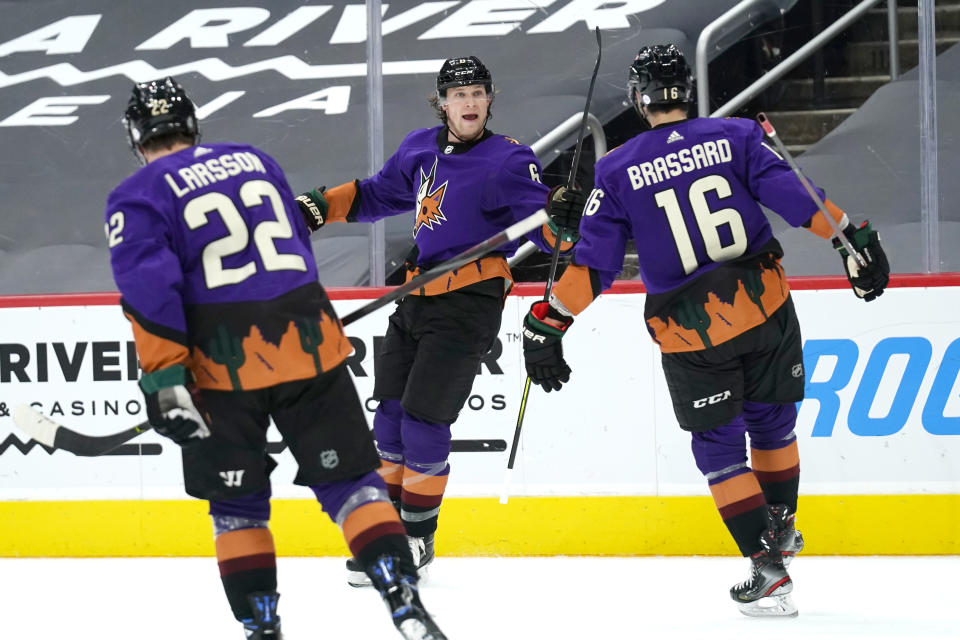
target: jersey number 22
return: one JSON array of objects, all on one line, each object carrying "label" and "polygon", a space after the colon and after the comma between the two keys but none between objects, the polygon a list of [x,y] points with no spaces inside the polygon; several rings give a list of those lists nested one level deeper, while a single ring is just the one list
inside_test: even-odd
[{"label": "jersey number 22", "polygon": [[[223,258],[244,250],[249,243],[250,233],[245,220],[230,197],[220,192],[212,191],[192,199],[184,208],[183,215],[189,229],[196,229],[207,224],[209,213],[218,212],[229,234],[207,244],[202,253],[202,261],[206,284],[209,289],[242,282],[257,272],[257,266],[253,260],[239,267],[228,268],[223,266]],[[274,239],[288,239],[293,237],[293,230],[286,214],[281,196],[274,185],[264,180],[251,180],[244,183],[239,190],[240,199],[245,207],[253,207],[263,203],[264,197],[268,200],[276,220],[261,221],[253,230],[253,239],[263,265],[267,271],[287,270],[307,271],[306,261],[300,255],[279,253],[274,243]]]}]

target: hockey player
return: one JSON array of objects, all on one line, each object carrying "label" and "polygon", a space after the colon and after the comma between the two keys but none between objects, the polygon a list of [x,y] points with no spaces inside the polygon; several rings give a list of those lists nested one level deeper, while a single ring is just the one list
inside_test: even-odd
[{"label": "hockey player", "polygon": [[283,172],[270,156],[249,145],[218,143],[200,145],[194,105],[179,84],[170,78],[135,85],[124,118],[131,148],[144,165],[110,194],[106,210],[106,231],[115,281],[122,295],[122,309],[132,325],[143,375],[140,381],[151,427],[181,445],[185,489],[189,495],[209,501],[220,573],[228,603],[249,640],[281,638],[274,543],[269,529],[272,459],[265,451],[268,422],[272,419],[299,464],[295,483],[310,487],[326,513],[341,527],[348,546],[381,594],[399,631],[408,639],[439,640],[445,639],[423,607],[418,596],[416,572],[402,526],[376,470],[379,462],[357,393],[343,361],[353,350],[317,276],[306,229]]},{"label": "hockey player", "polygon": [[[597,162],[595,188],[588,200],[573,261],[553,290],[551,301],[535,303],[524,320],[524,353],[529,377],[548,391],[560,389],[571,373],[562,355],[561,340],[576,316],[612,283],[622,266],[626,241],[635,239],[641,276],[647,290],[644,317],[648,331],[662,351],[662,364],[679,425],[691,433],[693,457],[708,483],[720,514],[743,555],[751,558],[750,578],[732,587],[730,594],[746,615],[789,615],[797,613],[789,594],[793,587],[785,565],[804,544],[794,526],[799,480],[799,458],[794,427],[804,385],[800,331],[780,258],[784,255],[758,202],[762,203],[796,227],[802,227],[828,240],[833,230],[786,162],[765,143],[761,127],[749,119],[686,119],[693,84],[689,67],[676,45],[641,48],[629,71],[628,95],[638,114],[652,126]],[[889,267],[877,233],[869,223],[854,227],[844,212],[827,199],[827,210],[868,264],[858,270],[834,237],[855,294],[868,302],[881,295],[888,282]],[[750,466],[747,461],[745,433],[750,436]]]},{"label": "hockey player", "polygon": [[[545,252],[553,248],[556,224],[571,231],[562,238],[561,251],[572,248],[584,197],[578,192],[566,200],[562,187],[551,191],[540,182],[541,166],[531,149],[515,140],[486,129],[494,96],[492,74],[475,56],[447,59],[440,69],[431,103],[442,125],[410,132],[376,176],[347,183],[325,191],[321,187],[297,197],[312,230],[331,222],[367,222],[415,211],[412,234],[416,245],[408,261],[409,279],[547,206],[552,221],[529,236]],[[481,359],[493,345],[499,330],[504,299],[513,282],[506,258],[517,249],[517,241],[438,280],[401,300],[391,317],[377,361],[374,397],[380,401],[374,417],[374,430],[381,462],[380,472],[403,521],[422,574],[434,557],[434,535],[450,468],[451,427],[468,398]],[[367,579],[354,558],[348,561],[349,583],[361,587]]]}]

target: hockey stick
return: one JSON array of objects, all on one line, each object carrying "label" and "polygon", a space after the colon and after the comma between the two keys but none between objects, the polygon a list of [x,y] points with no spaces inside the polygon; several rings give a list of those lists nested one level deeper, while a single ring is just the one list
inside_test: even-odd
[{"label": "hockey stick", "polygon": [[[588,89],[586,100],[572,163],[566,187],[572,190],[575,186],[575,181],[586,131],[590,105],[601,62],[602,51],[600,31],[599,27],[595,27],[595,32],[598,50],[596,62]],[[501,494],[499,502],[503,504],[507,504],[511,476],[514,466],[531,384],[531,379],[527,375],[522,396]],[[561,240],[566,229],[562,226],[557,229],[552,255],[550,268],[544,292],[543,301],[549,301],[559,260]]]},{"label": "hockey stick", "polygon": [[763,112],[757,114],[756,119],[766,134],[775,144],[781,155],[799,179],[804,188],[813,200],[834,231],[838,239],[849,255],[853,257],[861,268],[867,266],[865,259],[856,251],[837,222],[827,210],[826,205],[801,171],[794,159],[778,136],[772,124]]},{"label": "hockey stick", "polygon": [[[68,451],[79,456],[96,456],[105,454],[151,428],[150,424],[146,421],[114,434],[103,436],[93,436],[80,433],[55,422],[28,405],[20,405],[15,408],[13,416],[15,424],[33,439],[43,445]],[[533,214],[437,266],[413,278],[405,284],[374,300],[345,316],[342,320],[344,327],[393,301],[441,277],[447,273],[463,266],[547,223],[549,218],[542,208]],[[494,450],[494,446],[478,445],[480,450]]]},{"label": "hockey stick", "polygon": [[540,209],[533,214],[437,266],[413,278],[409,281],[343,317],[342,324],[347,325],[396,300],[452,271],[472,262],[486,254],[509,242],[517,239],[548,222],[549,218],[544,210]]},{"label": "hockey stick", "polygon": [[104,436],[93,436],[80,433],[60,425],[30,406],[21,404],[15,407],[12,417],[16,425],[34,440],[45,446],[70,452],[75,455],[88,457],[104,455],[151,428],[150,424],[146,421],[117,433]]}]

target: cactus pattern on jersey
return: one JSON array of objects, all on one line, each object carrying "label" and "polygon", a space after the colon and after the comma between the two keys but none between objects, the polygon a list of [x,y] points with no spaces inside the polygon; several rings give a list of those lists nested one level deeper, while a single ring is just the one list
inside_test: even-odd
[{"label": "cactus pattern on jersey", "polygon": [[318,350],[323,341],[323,337],[322,332],[318,323],[307,320],[297,322],[297,327],[300,339],[301,349],[313,357],[315,367],[318,374],[322,373],[322,366]]},{"label": "cactus pattern on jersey", "polygon": [[709,348],[713,346],[708,334],[707,330],[711,324],[711,320],[703,304],[693,304],[688,297],[682,296],[678,300],[671,314],[682,328],[689,330],[696,330],[705,347]]},{"label": "cactus pattern on jersey", "polygon": [[766,320],[768,317],[763,305],[762,298],[765,288],[762,277],[762,272],[756,271],[748,271],[742,280],[746,292],[749,298],[760,310]]},{"label": "cactus pattern on jersey", "polygon": [[210,357],[215,363],[226,366],[234,390],[242,390],[242,386],[239,378],[238,371],[245,361],[245,355],[242,345],[242,341],[239,337],[231,335],[226,327],[222,324],[218,327],[216,336],[208,342],[208,350]]}]

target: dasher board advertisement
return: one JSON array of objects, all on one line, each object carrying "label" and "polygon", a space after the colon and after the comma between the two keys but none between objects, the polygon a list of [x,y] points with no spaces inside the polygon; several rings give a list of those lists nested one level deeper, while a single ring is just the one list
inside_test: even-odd
[{"label": "dasher board advertisement", "polygon": [[[816,279],[817,290],[801,278],[791,284],[804,338],[805,400],[799,406],[798,432],[804,494],[943,494],[960,492],[960,312],[956,303],[960,288],[949,278],[936,281],[950,286],[893,286],[876,302],[866,304],[854,297],[843,280]],[[93,435],[113,434],[146,419],[132,334],[113,293],[97,297],[0,298],[0,500],[183,498],[178,446],[150,431],[103,457],[84,458],[42,447],[14,427],[11,408],[25,402],[71,429]],[[564,340],[565,355],[574,373],[560,394],[531,389],[512,487],[514,496],[665,496],[706,495],[706,486],[690,456],[690,437],[677,426],[659,362],[659,352],[644,330],[642,287],[622,281],[579,316]],[[506,301],[499,338],[483,361],[471,395],[454,426],[449,496],[497,496],[499,492],[525,379],[520,338],[521,318],[541,294],[535,285],[522,285]],[[374,358],[391,306],[349,325],[347,332],[356,350],[347,363],[372,423]],[[272,426],[270,450],[280,464],[272,476],[275,497],[306,497],[305,489],[291,485],[295,463]],[[344,315],[376,296],[376,290],[331,290],[337,312]],[[471,450],[478,441],[496,446]]]}]

